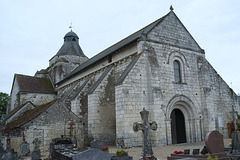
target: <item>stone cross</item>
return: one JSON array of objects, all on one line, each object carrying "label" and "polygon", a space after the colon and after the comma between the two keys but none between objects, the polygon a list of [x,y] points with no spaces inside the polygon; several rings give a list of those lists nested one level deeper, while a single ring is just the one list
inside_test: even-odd
[{"label": "stone cross", "polygon": [[144,107],[143,109],[140,113],[141,117],[143,121],[143,123],[141,124],[136,122],[133,124],[133,128],[134,132],[139,132],[137,131],[141,130],[143,134],[143,143],[142,154],[140,160],[145,159],[143,160],[148,160],[145,158],[150,158],[154,160],[158,159],[155,157],[154,156],[154,152],[153,154],[152,148],[150,136],[150,130],[156,131],[157,129],[157,123],[155,121],[151,123],[148,122],[148,119],[149,111],[146,111]]},{"label": "stone cross", "polygon": [[72,121],[68,124],[69,126],[68,130],[69,129],[70,129],[69,134],[71,138],[73,136],[73,132],[75,128],[74,127],[75,123],[76,122]]},{"label": "stone cross", "polygon": [[39,150],[40,145],[41,141],[37,138],[35,138],[32,143],[35,145],[34,148],[34,150]]}]

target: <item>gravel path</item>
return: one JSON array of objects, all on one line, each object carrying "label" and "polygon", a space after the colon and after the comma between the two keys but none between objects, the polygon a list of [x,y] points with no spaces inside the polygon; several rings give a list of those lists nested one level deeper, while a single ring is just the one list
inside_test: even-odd
[{"label": "gravel path", "polygon": [[[161,160],[167,160],[167,156],[169,156],[172,152],[177,150],[178,151],[183,151],[185,149],[191,149],[190,151],[191,153],[193,149],[200,149],[200,152],[205,144],[205,142],[199,142],[197,143],[188,143],[172,145],[168,145],[159,147],[153,147],[153,151],[156,157]],[[141,147],[134,147],[132,148],[126,149],[129,155],[133,157],[133,160],[138,160],[140,158],[142,149]],[[226,147],[228,147],[231,140],[232,139],[224,139],[225,148]],[[115,153],[117,149],[116,147],[110,146],[109,152],[111,153]]]}]

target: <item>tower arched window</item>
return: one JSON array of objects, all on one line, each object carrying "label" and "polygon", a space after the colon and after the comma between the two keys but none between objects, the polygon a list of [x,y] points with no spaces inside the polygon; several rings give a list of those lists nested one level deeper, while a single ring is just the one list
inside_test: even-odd
[{"label": "tower arched window", "polygon": [[174,67],[174,74],[175,82],[177,83],[181,83],[182,82],[181,73],[181,66],[179,61],[177,60],[176,59],[173,63]]}]

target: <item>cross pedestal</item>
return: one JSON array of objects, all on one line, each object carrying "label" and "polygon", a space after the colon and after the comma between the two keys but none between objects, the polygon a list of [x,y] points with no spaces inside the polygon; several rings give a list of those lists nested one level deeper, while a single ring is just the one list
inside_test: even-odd
[{"label": "cross pedestal", "polygon": [[141,130],[143,134],[143,141],[142,154],[140,160],[157,160],[157,159],[154,155],[152,148],[150,136],[150,130],[156,131],[157,129],[157,123],[155,121],[151,123],[148,122],[148,119],[149,111],[146,111],[144,107],[143,109],[140,113],[141,117],[143,121],[143,123],[141,124],[136,122],[133,124],[133,128],[134,132],[139,132],[137,131]]}]

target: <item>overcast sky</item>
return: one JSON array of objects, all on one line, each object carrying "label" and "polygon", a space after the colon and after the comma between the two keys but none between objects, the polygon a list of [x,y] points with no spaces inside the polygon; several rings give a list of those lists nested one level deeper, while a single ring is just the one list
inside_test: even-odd
[{"label": "overcast sky", "polygon": [[129,35],[168,13],[170,5],[173,5],[174,11],[182,22],[198,43],[205,51],[206,57],[219,74],[236,93],[240,93],[240,14],[240,0],[0,0],[0,61],[0,92],[10,93],[12,85],[13,79],[15,73],[29,75],[33,76],[37,70],[48,68],[50,58],[54,56],[63,44],[63,37],[67,33],[72,22],[74,32],[77,33],[80,39],[80,45],[86,56],[91,57]]}]

